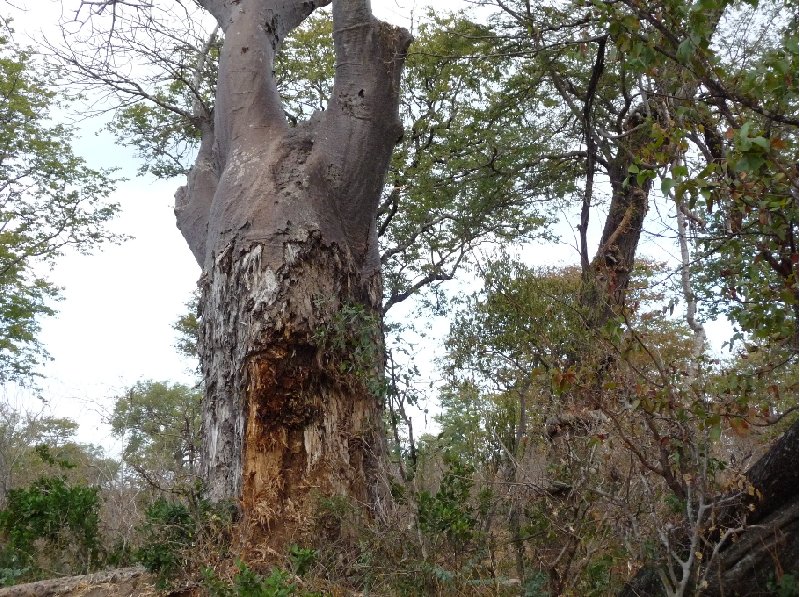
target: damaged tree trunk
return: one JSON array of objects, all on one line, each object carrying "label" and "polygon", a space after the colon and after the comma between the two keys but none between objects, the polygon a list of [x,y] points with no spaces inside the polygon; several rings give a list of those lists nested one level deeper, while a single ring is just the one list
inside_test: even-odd
[{"label": "damaged tree trunk", "polygon": [[399,79],[410,35],[372,18],[368,0],[335,0],[333,10],[336,74],[334,91],[326,111],[293,128],[287,123],[273,77],[273,61],[281,41],[325,0],[199,0],[224,30],[214,116],[205,119],[201,149],[186,185],[176,193],[176,215],[179,228],[202,268],[200,354],[206,389],[203,411],[204,448],[202,469],[210,500],[239,500],[248,537],[277,550],[302,534],[318,497],[340,496],[360,502],[377,513],[383,500],[380,471],[384,447],[379,386],[383,362],[380,325],[382,292],[375,224],[378,202],[392,149],[402,130],[398,119]]}]

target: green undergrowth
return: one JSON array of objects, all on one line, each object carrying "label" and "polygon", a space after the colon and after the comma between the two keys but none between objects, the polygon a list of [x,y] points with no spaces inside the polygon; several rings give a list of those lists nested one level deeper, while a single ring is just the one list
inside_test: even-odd
[{"label": "green undergrowth", "polygon": [[70,485],[62,476],[43,476],[33,482],[29,487],[10,490],[6,496],[6,507],[0,514],[0,587],[42,579],[57,574],[74,574],[87,573],[97,569],[103,561],[99,531],[99,515],[100,503],[99,488],[82,485]]}]

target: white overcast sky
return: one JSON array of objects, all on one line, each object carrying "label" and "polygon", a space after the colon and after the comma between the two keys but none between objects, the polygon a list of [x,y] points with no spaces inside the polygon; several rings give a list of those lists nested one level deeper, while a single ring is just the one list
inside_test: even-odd
[{"label": "white overcast sky", "polygon": [[[115,167],[130,180],[120,183],[113,197],[122,207],[122,213],[112,224],[113,229],[132,238],[118,246],[106,246],[91,256],[69,255],[60,260],[50,278],[63,289],[58,316],[43,321],[41,337],[53,359],[42,369],[41,394],[52,414],[74,418],[81,423],[80,439],[117,451],[119,447],[103,422],[113,405],[113,399],[139,380],[148,379],[192,383],[191,364],[179,357],[174,349],[175,335],[171,326],[184,311],[200,272],[175,225],[172,209],[173,193],[182,180],[164,181],[135,177],[138,164],[130,150],[116,145],[112,136],[101,131],[103,122],[84,122],[80,137],[75,139],[75,150],[93,167]],[[52,30],[61,10],[58,0],[12,0],[7,12],[16,17],[17,41],[24,44],[26,35],[35,36]],[[373,0],[373,9],[378,17],[409,28],[413,14],[419,15],[424,6],[411,0]],[[566,243],[531,249],[527,256],[534,262],[577,263],[577,252]],[[18,407],[24,405],[36,411],[42,404],[23,391],[5,387],[5,398]],[[671,242],[651,243],[649,253],[666,259],[677,252]],[[467,8],[467,3],[437,2],[437,10]],[[440,321],[435,327],[439,334],[446,330],[446,322]],[[596,225],[605,215],[596,212],[592,218]],[[78,0],[64,0],[67,7]]]}]

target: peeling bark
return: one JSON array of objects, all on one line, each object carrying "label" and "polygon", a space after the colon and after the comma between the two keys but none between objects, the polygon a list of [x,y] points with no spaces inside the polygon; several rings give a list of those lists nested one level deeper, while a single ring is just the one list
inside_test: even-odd
[{"label": "peeling bark", "polygon": [[[337,246],[324,244],[317,233],[302,239],[287,239],[281,244],[282,264],[269,263],[276,247],[258,243],[235,254],[233,248],[219,256],[209,276],[201,280],[204,295],[202,332],[207,399],[205,411],[206,446],[204,472],[210,497],[216,500],[242,496],[244,512],[251,512],[262,523],[272,528],[285,515],[294,513],[312,488],[323,495],[350,496],[368,504],[379,504],[378,474],[383,448],[379,401],[361,381],[339,373],[337,356],[329,353],[319,334],[344,304],[359,304],[375,314],[379,313],[381,296],[378,274],[365,281]],[[380,349],[377,344],[375,367],[379,366]]]},{"label": "peeling bark", "polygon": [[[203,474],[212,500],[240,500],[249,541],[277,549],[302,534],[317,497],[344,496],[379,512],[383,502],[380,469],[384,450],[380,399],[366,380],[382,375],[383,351],[379,329],[374,332],[375,351],[370,363],[349,364],[341,346],[334,351],[324,340],[340,309],[357,306],[369,321],[380,322],[382,293],[375,226],[378,203],[392,148],[401,133],[398,111],[400,75],[410,34],[375,20],[365,0],[335,0],[333,12],[337,65],[334,92],[326,111],[291,129],[285,118],[271,70],[276,51],[286,35],[323,2],[292,0],[202,0],[224,31],[213,126],[205,127],[197,162],[176,197],[177,224],[202,268],[200,356],[205,380]],[[360,334],[364,330],[344,330],[344,334]]]}]

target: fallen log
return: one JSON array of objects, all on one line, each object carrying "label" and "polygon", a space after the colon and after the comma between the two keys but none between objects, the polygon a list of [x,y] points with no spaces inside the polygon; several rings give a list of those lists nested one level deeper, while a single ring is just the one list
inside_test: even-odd
[{"label": "fallen log", "polygon": [[140,567],[133,567],[99,572],[86,575],[49,579],[0,589],[0,597],[106,597],[144,597],[155,596],[159,594],[154,587],[153,577]]}]

